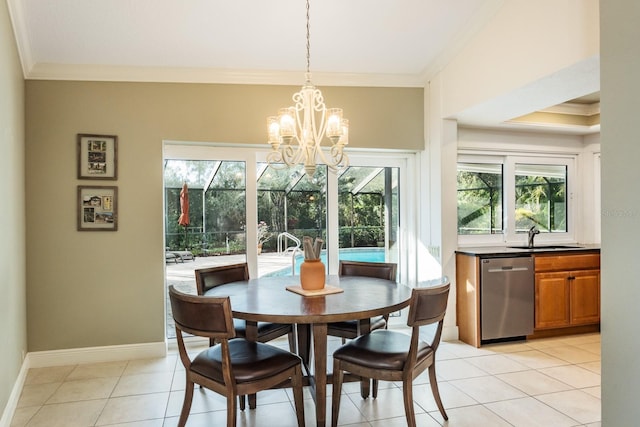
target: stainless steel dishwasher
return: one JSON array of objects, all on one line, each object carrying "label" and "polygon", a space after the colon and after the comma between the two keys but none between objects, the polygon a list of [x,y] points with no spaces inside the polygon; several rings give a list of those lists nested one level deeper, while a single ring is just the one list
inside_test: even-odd
[{"label": "stainless steel dishwasher", "polygon": [[481,304],[481,340],[486,341],[513,338],[522,338],[533,333],[534,325],[534,270],[533,257],[529,256],[496,258],[481,258],[481,290],[480,294]]}]

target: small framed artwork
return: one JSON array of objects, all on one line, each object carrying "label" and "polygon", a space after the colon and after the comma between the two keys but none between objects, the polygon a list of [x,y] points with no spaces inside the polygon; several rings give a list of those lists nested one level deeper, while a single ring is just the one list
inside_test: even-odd
[{"label": "small framed artwork", "polygon": [[78,186],[77,191],[77,227],[78,231],[117,231],[117,192],[118,188],[115,186]]},{"label": "small framed artwork", "polygon": [[77,141],[78,163],[78,179],[92,179],[113,180],[117,180],[117,136],[109,135],[101,135],[77,134]]}]

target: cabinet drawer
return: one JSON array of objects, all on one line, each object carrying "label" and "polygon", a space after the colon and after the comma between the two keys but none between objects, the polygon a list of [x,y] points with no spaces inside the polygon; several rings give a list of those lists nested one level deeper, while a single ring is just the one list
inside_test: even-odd
[{"label": "cabinet drawer", "polygon": [[574,255],[560,254],[558,255],[535,255],[535,272],[552,271],[563,271],[589,269],[600,269],[600,254],[588,254]]}]

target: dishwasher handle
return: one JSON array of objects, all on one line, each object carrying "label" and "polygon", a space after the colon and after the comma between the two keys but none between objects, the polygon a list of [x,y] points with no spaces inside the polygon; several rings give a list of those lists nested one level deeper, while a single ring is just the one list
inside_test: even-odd
[{"label": "dishwasher handle", "polygon": [[501,266],[503,267],[495,268],[489,268],[484,271],[491,273],[501,272],[522,271],[527,271],[530,269],[526,267],[524,267],[523,267]]}]

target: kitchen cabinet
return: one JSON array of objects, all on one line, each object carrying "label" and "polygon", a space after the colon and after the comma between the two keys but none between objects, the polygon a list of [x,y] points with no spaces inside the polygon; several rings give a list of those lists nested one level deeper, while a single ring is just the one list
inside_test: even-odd
[{"label": "kitchen cabinet", "polygon": [[476,347],[481,347],[480,322],[480,257],[457,253],[456,256],[456,309],[459,340]]},{"label": "kitchen cabinet", "polygon": [[564,255],[535,255],[535,331],[542,330],[599,324],[600,318],[600,254]]},{"label": "kitchen cabinet", "polygon": [[481,333],[481,258],[520,255],[524,252],[531,253],[534,258],[535,296],[534,317],[534,332],[527,339],[550,336],[600,331],[600,249],[594,245],[586,246],[582,249],[570,250],[526,251],[500,247],[464,248],[456,251],[456,309],[459,340],[479,348],[482,344]]}]

